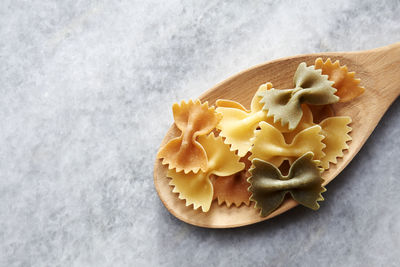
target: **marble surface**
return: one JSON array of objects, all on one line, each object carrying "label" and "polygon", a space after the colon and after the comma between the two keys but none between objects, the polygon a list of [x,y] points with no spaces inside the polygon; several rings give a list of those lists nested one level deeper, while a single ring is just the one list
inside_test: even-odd
[{"label": "marble surface", "polygon": [[160,201],[153,186],[153,164],[158,146],[172,121],[171,104],[179,100],[193,98],[222,80],[253,65],[281,57],[304,53],[369,49],[400,41],[400,1],[394,1],[235,1],[141,1],[25,1],[1,0],[0,8],[0,266],[399,266],[400,228],[400,165],[400,101],[395,101],[361,151],[343,173],[329,185],[320,210],[316,212],[300,207],[269,221],[238,229],[218,230],[202,229],[183,223],[169,214]]}]

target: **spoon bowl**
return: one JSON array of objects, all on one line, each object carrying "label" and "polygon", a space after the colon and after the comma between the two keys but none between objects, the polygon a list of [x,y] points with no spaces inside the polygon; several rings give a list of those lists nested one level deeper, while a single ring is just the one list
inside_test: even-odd
[{"label": "spoon bowl", "polygon": [[[395,44],[370,50],[355,52],[340,52],[311,54],[284,58],[261,64],[241,72],[224,81],[202,94],[199,98],[202,102],[208,101],[209,105],[214,105],[217,99],[228,99],[237,101],[245,106],[249,107],[252,98],[260,85],[266,82],[272,82],[275,88],[291,88],[293,82],[292,77],[297,67],[301,62],[305,62],[309,65],[313,65],[316,58],[320,57],[325,60],[330,57],[332,61],[340,60],[341,65],[347,65],[350,71],[356,72],[356,77],[361,79],[361,85],[366,88],[364,94],[349,102],[333,104],[333,108],[336,116],[350,116],[352,120],[351,126],[353,130],[350,134],[352,138],[348,150],[344,152],[343,158],[339,158],[337,164],[330,164],[330,168],[322,173],[325,186],[331,181],[345,168],[358,152],[366,141],[386,111],[400,93],[400,43]],[[256,223],[276,216],[296,206],[297,202],[291,199],[286,199],[278,209],[266,217],[260,217],[259,210],[254,209],[254,202],[249,206],[242,205],[238,207],[233,206],[229,208],[225,205],[218,205],[215,200],[207,213],[203,213],[200,209],[194,210],[192,206],[185,206],[185,201],[178,198],[169,184],[170,179],[166,178],[167,166],[161,164],[161,160],[157,158],[154,168],[154,183],[161,200],[169,212],[181,220],[193,225],[210,228],[232,228]],[[162,141],[161,146],[165,145],[169,140],[180,135],[180,131],[173,124]]]}]

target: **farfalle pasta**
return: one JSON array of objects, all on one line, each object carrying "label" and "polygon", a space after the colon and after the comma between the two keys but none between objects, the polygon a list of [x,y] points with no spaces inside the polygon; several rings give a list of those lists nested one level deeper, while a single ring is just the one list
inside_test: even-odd
[{"label": "farfalle pasta", "polygon": [[282,125],[288,124],[288,128],[291,130],[296,128],[300,121],[302,116],[301,104],[304,103],[315,105],[324,105],[338,102],[339,97],[335,95],[336,89],[332,87],[333,82],[328,80],[328,76],[324,75],[321,75],[321,70],[316,70],[313,66],[307,67],[306,63],[300,63],[294,76],[294,82],[295,88],[291,89],[273,89],[267,90],[263,93],[263,97],[261,101],[264,105],[263,109],[268,111],[268,115],[274,117],[274,122],[280,121]]},{"label": "farfalle pasta", "polygon": [[235,153],[231,151],[228,145],[224,144],[220,136],[216,137],[215,137],[213,133],[207,136],[201,136],[197,139],[206,152],[208,160],[208,168],[206,172],[201,171],[197,173],[189,172],[191,173],[177,172],[173,169],[168,170],[167,176],[171,178],[170,185],[174,186],[173,192],[179,194],[179,198],[186,200],[186,206],[193,204],[195,210],[201,206],[202,212],[207,212],[211,205],[213,198],[213,186],[210,177],[213,174],[219,176],[221,180],[226,176],[232,175],[244,169],[245,165],[244,163],[239,161],[239,157]]},{"label": "farfalle pasta", "polygon": [[[348,134],[352,129],[348,126],[351,122],[351,118],[347,116],[331,117],[325,119],[318,124],[313,123],[313,119],[311,115],[306,121],[305,125],[309,127],[317,125],[321,126],[321,130],[320,134],[324,137],[321,141],[325,146],[323,149],[324,155],[320,158],[321,166],[325,169],[329,169],[329,163],[337,163],[337,158],[343,156],[343,150],[349,149],[348,148],[347,142],[351,140],[351,138]],[[295,129],[294,131],[287,133],[283,133],[285,138],[286,142],[292,142],[295,137],[301,132],[301,129]]]},{"label": "farfalle pasta", "polygon": [[286,194],[290,194],[292,198],[302,205],[315,210],[319,208],[318,202],[323,200],[321,193],[327,190],[322,186],[323,180],[321,176],[321,171],[318,167],[318,163],[313,160],[313,152],[308,152],[296,160],[291,167],[287,176],[282,175],[278,168],[268,162],[258,159],[253,159],[253,166],[250,170],[251,176],[248,180],[251,184],[248,191],[252,192],[251,200],[255,202],[255,208],[260,209],[260,214],[263,218],[268,215],[276,209],[282,202]]},{"label": "farfalle pasta", "polygon": [[349,101],[362,94],[366,89],[360,86],[360,79],[355,78],[355,72],[348,72],[347,66],[341,66],[338,60],[333,63],[329,57],[324,63],[321,58],[317,58],[315,62],[315,69],[321,69],[323,75],[328,75],[328,79],[334,82],[333,87],[337,89],[336,95],[340,98],[339,102],[345,102]]},{"label": "farfalle pasta", "polygon": [[[266,216],[279,207],[287,194],[299,203],[312,209],[319,209],[318,201],[323,200],[321,193],[326,190],[322,185],[324,181],[320,173],[337,163],[337,159],[344,156],[344,151],[349,148],[351,118],[347,116],[335,116],[335,103],[350,101],[364,92],[364,88],[359,85],[360,81],[354,78],[354,73],[348,71],[346,66],[342,66],[336,61],[317,59],[314,66],[308,66],[304,63],[300,63],[294,75],[294,89],[275,89],[270,82],[261,85],[252,100],[249,110],[240,103],[232,100],[220,99],[216,101],[217,108],[209,107],[207,103],[202,104],[199,100],[184,102],[172,105],[175,124],[181,132],[180,136],[173,139],[160,149],[157,155],[164,165],[168,165],[167,176],[171,179],[169,183],[179,198],[186,201],[186,206],[192,205],[203,212],[208,212],[214,199],[220,205],[226,204],[227,208],[249,206],[252,200],[262,216]],[[287,176],[281,174],[289,172]]]},{"label": "farfalle pasta", "polygon": [[221,115],[217,114],[213,108],[209,108],[207,103],[202,104],[199,100],[194,101],[191,100],[187,103],[182,100],[181,105],[175,103],[172,108],[175,124],[182,132],[181,136],[171,140],[163,147],[158,152],[157,157],[163,159],[163,164],[168,164],[170,169],[174,169],[178,172],[183,170],[186,174],[191,171],[195,173],[200,170],[205,171],[207,170],[207,157],[206,152],[200,143],[195,139],[199,136],[205,135],[211,132],[218,123],[221,118]]},{"label": "farfalle pasta", "polygon": [[277,167],[279,167],[284,160],[288,160],[292,162],[305,153],[310,151],[314,153],[317,160],[324,156],[323,148],[324,149],[326,145],[321,142],[324,137],[321,133],[321,127],[317,125],[310,127],[299,132],[294,138],[292,143],[287,144],[281,132],[266,122],[260,122],[260,130],[256,132],[251,150],[251,155],[248,159],[252,160],[256,158],[269,162]]},{"label": "farfalle pasta", "polygon": [[222,100],[217,100],[217,113],[221,114],[222,118],[217,127],[220,131],[221,136],[225,137],[225,143],[230,144],[232,149],[233,150],[237,150],[238,155],[242,157],[247,154],[252,144],[250,139],[254,136],[254,132],[258,126],[259,122],[268,120],[267,113],[262,110],[262,105],[258,104],[261,98],[258,94],[271,88],[272,84],[268,83],[261,86],[253,98],[251,104],[251,109],[250,111],[246,109],[240,104],[234,101]]}]

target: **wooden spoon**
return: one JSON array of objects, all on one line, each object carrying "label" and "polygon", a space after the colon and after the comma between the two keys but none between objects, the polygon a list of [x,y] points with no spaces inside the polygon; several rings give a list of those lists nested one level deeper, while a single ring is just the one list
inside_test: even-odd
[{"label": "wooden spoon", "polygon": [[[237,101],[248,107],[253,96],[260,85],[266,82],[272,82],[275,88],[290,88],[293,82],[292,77],[299,63],[305,62],[309,65],[313,65],[316,58],[321,57],[325,60],[329,56],[332,61],[340,60],[341,65],[347,64],[349,71],[356,71],[356,77],[361,79],[361,85],[365,87],[365,93],[350,102],[334,104],[334,108],[336,116],[345,115],[350,116],[353,121],[351,125],[353,129],[351,133],[352,140],[349,144],[349,150],[345,152],[344,157],[338,160],[338,164],[330,164],[330,168],[323,173],[324,186],[333,180],[350,162],[366,141],[387,109],[400,93],[400,43],[370,50],[355,52],[341,52],[300,55],[276,60],[250,68],[220,83],[200,96],[200,101],[208,101],[212,106],[218,98],[229,99]],[[259,210],[254,209],[254,202],[250,207],[243,205],[239,207],[232,206],[228,209],[225,204],[220,206],[214,201],[208,213],[202,213],[201,209],[193,210],[193,206],[185,207],[185,200],[180,200],[177,194],[172,193],[172,188],[169,184],[170,179],[166,177],[167,167],[161,164],[161,160],[156,159],[154,170],[154,181],[157,192],[168,211],[181,220],[193,225],[211,228],[232,228],[256,223],[276,216],[296,206],[297,202],[288,198],[280,207],[267,217],[260,217]],[[161,145],[165,144],[172,138],[180,135],[180,131],[173,125],[167,133]]]}]

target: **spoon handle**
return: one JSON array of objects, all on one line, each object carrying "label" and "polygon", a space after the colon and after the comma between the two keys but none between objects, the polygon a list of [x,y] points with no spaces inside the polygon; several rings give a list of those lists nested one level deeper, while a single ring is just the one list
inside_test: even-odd
[{"label": "spoon handle", "polygon": [[400,42],[387,46],[366,51],[361,51],[358,58],[362,63],[369,75],[368,75],[366,83],[379,91],[378,97],[381,99],[386,99],[389,105],[399,96],[400,92]]}]

